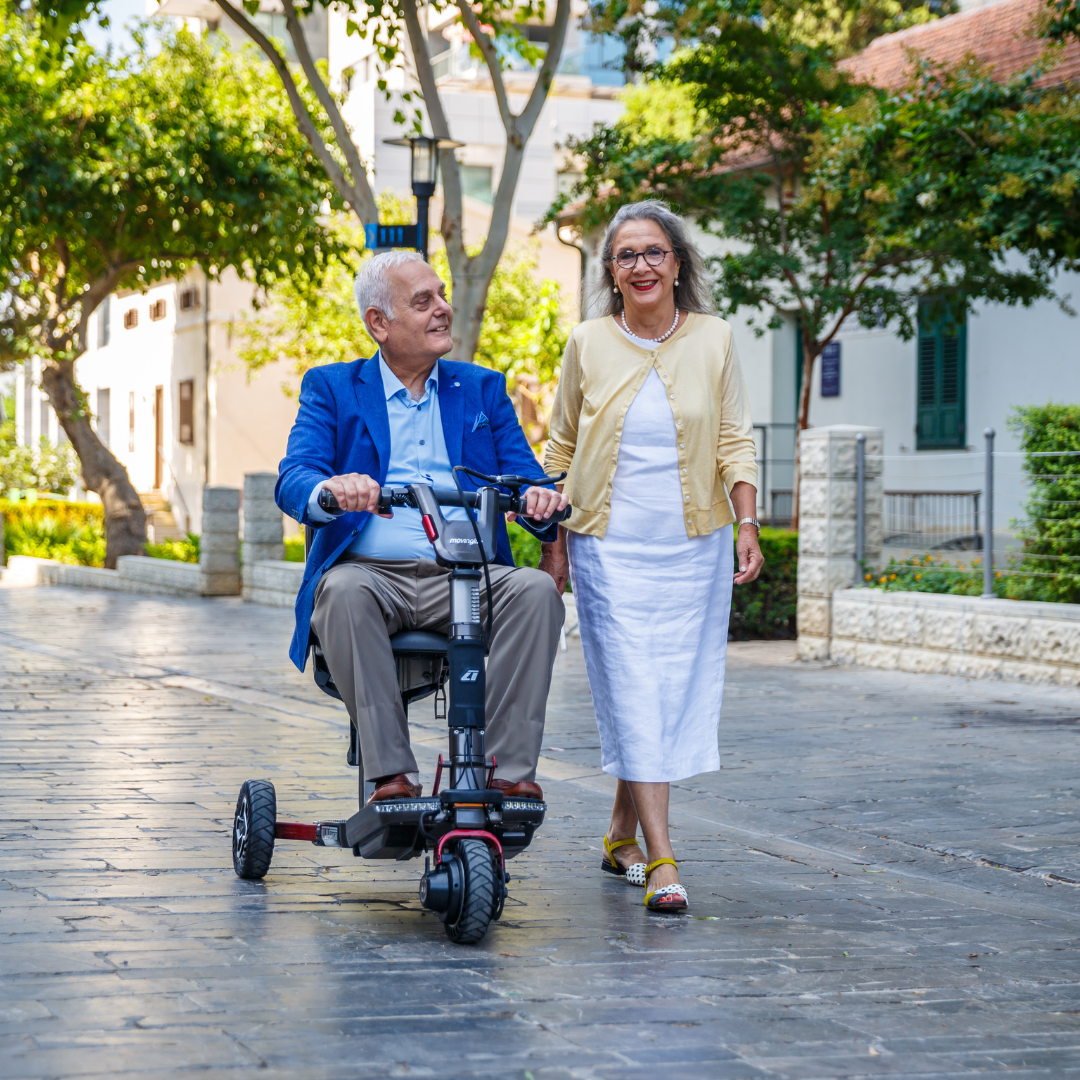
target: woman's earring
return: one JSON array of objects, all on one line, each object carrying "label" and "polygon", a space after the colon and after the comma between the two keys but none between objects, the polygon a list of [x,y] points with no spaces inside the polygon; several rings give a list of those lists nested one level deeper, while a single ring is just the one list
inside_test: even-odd
[{"label": "woman's earring", "polygon": [[617,292],[619,291],[617,286],[616,285],[613,289],[613,293],[615,294],[619,293]]},{"label": "woman's earring", "polygon": [[678,286],[680,283],[679,279],[677,277],[675,281],[675,286]]}]

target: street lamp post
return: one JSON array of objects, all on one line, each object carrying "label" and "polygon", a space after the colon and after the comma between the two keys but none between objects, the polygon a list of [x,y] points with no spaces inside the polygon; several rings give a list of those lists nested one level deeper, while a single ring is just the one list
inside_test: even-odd
[{"label": "street lamp post", "polygon": [[408,138],[386,139],[384,144],[410,147],[410,177],[412,190],[417,203],[416,244],[403,244],[399,246],[414,246],[422,255],[424,259],[428,260],[429,202],[435,191],[439,150],[460,147],[465,144],[449,139],[426,136],[413,136]]}]

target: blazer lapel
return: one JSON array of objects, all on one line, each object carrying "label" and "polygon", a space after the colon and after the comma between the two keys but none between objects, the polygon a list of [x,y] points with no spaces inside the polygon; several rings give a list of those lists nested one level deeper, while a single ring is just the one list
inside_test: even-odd
[{"label": "blazer lapel", "polygon": [[450,462],[452,466],[463,464],[462,457],[464,399],[464,389],[460,384],[461,380],[450,373],[441,360],[439,366],[439,404],[445,444]]},{"label": "blazer lapel", "polygon": [[361,416],[371,435],[378,458],[380,483],[384,479],[389,465],[391,444],[388,414],[383,383],[379,366],[379,354],[377,353],[360,366],[354,388]]}]

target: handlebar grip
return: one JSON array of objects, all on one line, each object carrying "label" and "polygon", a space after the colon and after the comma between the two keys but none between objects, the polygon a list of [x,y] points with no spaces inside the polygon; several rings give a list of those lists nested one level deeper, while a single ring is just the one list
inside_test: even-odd
[{"label": "handlebar grip", "polygon": [[320,490],[317,500],[318,506],[325,512],[335,516],[342,515],[343,511],[333,493],[325,487]]}]

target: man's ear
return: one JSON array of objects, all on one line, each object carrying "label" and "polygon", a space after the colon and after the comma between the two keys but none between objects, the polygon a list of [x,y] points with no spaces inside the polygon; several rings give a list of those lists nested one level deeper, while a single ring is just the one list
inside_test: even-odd
[{"label": "man's ear", "polygon": [[389,322],[384,312],[377,308],[370,307],[365,314],[365,321],[369,334],[381,347],[388,339],[390,331]]}]

